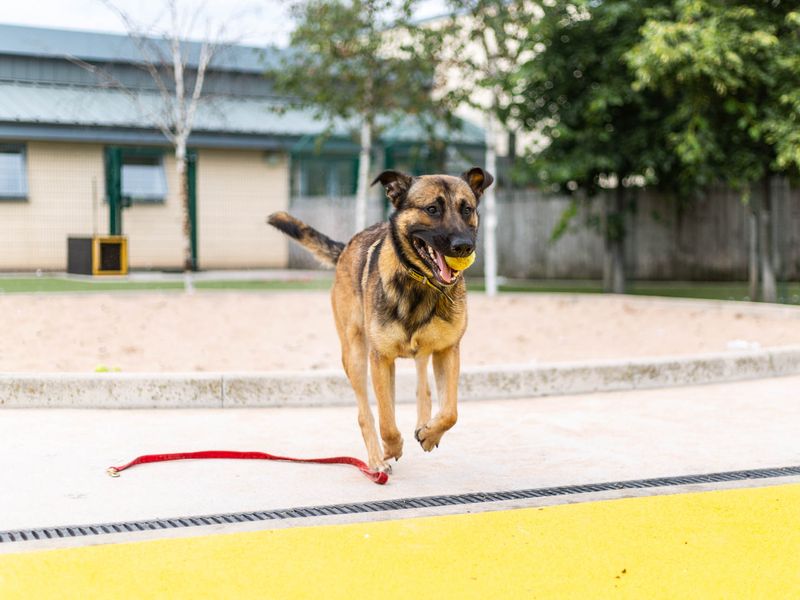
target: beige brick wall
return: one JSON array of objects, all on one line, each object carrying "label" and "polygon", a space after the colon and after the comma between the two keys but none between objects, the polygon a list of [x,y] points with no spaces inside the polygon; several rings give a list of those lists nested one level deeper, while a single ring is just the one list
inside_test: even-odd
[{"label": "beige brick wall", "polygon": [[289,200],[289,171],[287,155],[250,151],[200,149],[198,156],[197,177],[198,199],[198,260],[202,268],[233,268],[286,267],[288,259],[288,241],[281,233],[266,224],[266,217],[274,211],[287,209]]},{"label": "beige brick wall", "polygon": [[[108,214],[103,202],[104,183],[103,151],[100,145],[32,142],[27,144],[28,200],[23,202],[0,200],[0,270],[66,269],[66,242],[68,235],[92,235],[94,220],[101,232],[107,232]],[[93,195],[95,199],[96,212],[93,219]]]},{"label": "beige brick wall", "polygon": [[[108,232],[108,212],[105,200],[104,152],[101,144],[31,142],[26,145],[29,196],[27,202],[0,201],[0,270],[66,270],[66,240],[69,235],[88,235]],[[287,208],[289,198],[287,161],[285,155],[272,162],[260,151],[201,150],[198,165],[198,253],[201,268],[285,267],[287,263],[287,241],[264,223],[267,213]],[[123,212],[123,233],[129,237],[130,267],[136,269],[178,268],[182,263],[181,217],[174,157],[168,150],[163,157],[169,195],[163,204],[137,204]]]}]

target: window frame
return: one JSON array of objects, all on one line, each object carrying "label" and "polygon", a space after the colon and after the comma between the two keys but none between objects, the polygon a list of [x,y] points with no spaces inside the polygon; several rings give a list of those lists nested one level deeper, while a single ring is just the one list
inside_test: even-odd
[{"label": "window frame", "polygon": [[21,192],[7,192],[0,189],[0,202],[28,201],[29,197],[29,179],[27,155],[27,147],[25,143],[4,142],[0,142],[0,153],[17,154],[20,156],[22,175],[22,188]]},{"label": "window frame", "polygon": [[[164,160],[164,151],[159,149],[126,148],[122,147],[121,151],[119,168],[120,186],[120,191],[123,201],[132,205],[164,205],[168,199],[169,193],[169,187]],[[126,162],[132,159],[142,161],[151,159],[156,163],[151,166],[160,168],[160,173],[163,183],[163,194],[159,196],[155,195],[134,195],[126,194],[124,187],[125,183],[124,172]]]},{"label": "window frame", "polygon": [[[292,153],[292,196],[297,197],[322,198],[355,196],[357,190],[358,154],[337,152],[305,153]],[[308,175],[308,169],[312,166],[323,166],[325,174],[325,192],[321,194],[309,194]],[[342,190],[343,183],[340,176],[342,168],[350,170],[350,184],[349,189]],[[338,185],[338,193],[333,187]]]}]

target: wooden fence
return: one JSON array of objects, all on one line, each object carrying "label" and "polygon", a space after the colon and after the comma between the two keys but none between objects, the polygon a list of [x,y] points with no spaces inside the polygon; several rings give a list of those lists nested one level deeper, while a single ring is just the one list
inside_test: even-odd
[{"label": "wooden fence", "polygon": [[[643,189],[632,195],[626,221],[627,235],[625,245],[626,272],[629,278],[643,280],[747,280],[750,240],[750,208],[742,202],[740,194],[731,190],[717,189],[691,202],[684,202]],[[597,279],[602,277],[603,243],[599,228],[602,218],[602,198],[580,205],[565,233],[554,242],[551,235],[572,203],[569,198],[544,194],[536,190],[498,191],[498,236],[499,274],[510,278],[555,279]],[[789,187],[783,180],[773,183],[773,235],[778,278],[782,280],[800,280],[800,191]],[[336,240],[348,240],[354,231],[353,198],[293,198],[291,212]],[[304,251],[292,243],[289,266],[299,268],[315,267],[315,261]],[[370,205],[370,223],[382,218],[383,202],[374,196]],[[482,253],[479,248],[478,259],[471,272],[476,275],[482,272]]]}]

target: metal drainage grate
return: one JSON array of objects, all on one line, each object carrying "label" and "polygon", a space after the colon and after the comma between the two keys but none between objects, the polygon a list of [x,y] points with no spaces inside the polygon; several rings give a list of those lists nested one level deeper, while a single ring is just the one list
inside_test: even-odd
[{"label": "metal drainage grate", "polygon": [[101,524],[0,531],[0,543],[64,538],[221,524],[288,519],[422,508],[517,500],[629,489],[664,487],[692,484],[702,484],[759,479],[800,476],[800,466],[747,470],[704,474],[575,485],[521,490],[434,496],[344,504],[201,516],[135,521]]}]

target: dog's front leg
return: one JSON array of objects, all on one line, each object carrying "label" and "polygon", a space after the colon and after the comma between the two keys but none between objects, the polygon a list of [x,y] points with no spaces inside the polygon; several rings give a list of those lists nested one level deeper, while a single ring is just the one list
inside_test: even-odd
[{"label": "dog's front leg", "polygon": [[390,469],[382,459],[380,444],[376,430],[373,415],[369,405],[368,386],[368,355],[367,342],[361,330],[354,328],[347,329],[341,328],[340,333],[342,341],[342,361],[345,371],[354,391],[358,405],[358,422],[366,446],[370,468],[374,470],[388,471]]},{"label": "dog's front leg", "polygon": [[396,424],[395,411],[395,367],[394,360],[388,358],[373,349],[370,353],[370,364],[373,387],[377,401],[380,433],[383,441],[384,453],[384,461],[393,458],[398,459],[402,456],[403,440]]},{"label": "dog's front leg", "polygon": [[457,422],[457,390],[460,366],[459,346],[455,345],[442,351],[433,353],[433,365],[440,408],[436,416],[415,432],[415,436],[425,451],[429,451],[438,446],[443,434]]},{"label": "dog's front leg", "polygon": [[417,388],[416,392],[417,404],[417,421],[415,430],[415,434],[427,424],[431,417],[431,394],[428,382],[428,369],[429,355],[416,355],[415,362],[417,378]]}]

